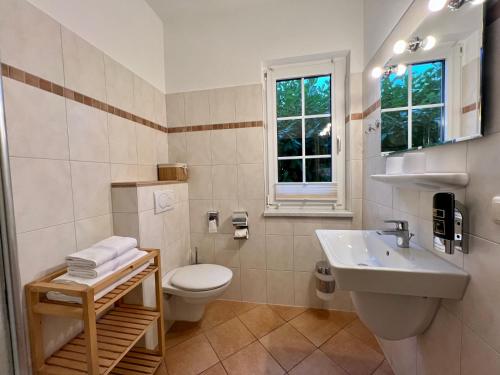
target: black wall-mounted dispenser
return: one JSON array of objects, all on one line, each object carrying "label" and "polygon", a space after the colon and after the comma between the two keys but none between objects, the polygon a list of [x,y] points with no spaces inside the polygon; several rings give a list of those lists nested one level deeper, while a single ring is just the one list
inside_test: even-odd
[{"label": "black wall-mounted dispenser", "polygon": [[434,249],[445,253],[452,254],[457,250],[467,254],[468,251],[464,237],[464,230],[465,208],[461,203],[455,200],[455,193],[443,192],[441,193],[436,193],[433,198],[433,223]]}]

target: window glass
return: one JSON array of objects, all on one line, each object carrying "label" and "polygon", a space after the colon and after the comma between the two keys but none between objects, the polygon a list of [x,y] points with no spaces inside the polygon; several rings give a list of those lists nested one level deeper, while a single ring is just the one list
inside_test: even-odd
[{"label": "window glass", "polygon": [[394,73],[382,78],[381,91],[381,109],[390,108],[395,108],[404,107],[408,106],[408,73],[406,73],[402,76],[398,76]]},{"label": "window glass", "polygon": [[404,150],[408,148],[408,111],[393,111],[391,112],[383,112],[382,114],[381,139],[382,151],[387,152]]},{"label": "window glass", "polygon": [[278,120],[277,123],[278,156],[279,157],[294,156],[298,156],[302,155],[302,122],[299,118],[298,120]]},{"label": "window glass", "polygon": [[302,106],[301,79],[293,79],[289,80],[276,81],[277,114],[277,118],[285,117],[300,116],[302,113]]},{"label": "window glass", "polygon": [[325,118],[313,118],[305,120],[305,147],[306,155],[327,155],[331,154],[331,145],[332,141],[331,128],[331,117]]},{"label": "window glass", "polygon": [[278,182],[302,182],[303,178],[302,169],[302,159],[286,159],[284,160],[278,160]]},{"label": "window glass", "polygon": [[332,167],[331,169],[332,159],[330,158],[316,158],[312,159],[306,159],[306,182],[332,182]]},{"label": "window glass", "polygon": [[444,102],[443,93],[444,95],[443,82],[444,84],[443,75],[443,61],[439,61],[435,62],[412,65],[412,102],[413,106],[420,105],[436,104]]},{"label": "window glass", "polygon": [[443,107],[438,107],[434,108],[417,109],[413,110],[412,119],[412,147],[428,146],[440,143],[442,138],[441,129],[442,129],[441,124],[443,121]]},{"label": "window glass", "polygon": [[330,74],[325,76],[311,77],[304,79],[304,89],[305,111],[305,115],[310,115],[331,114],[331,78]]}]

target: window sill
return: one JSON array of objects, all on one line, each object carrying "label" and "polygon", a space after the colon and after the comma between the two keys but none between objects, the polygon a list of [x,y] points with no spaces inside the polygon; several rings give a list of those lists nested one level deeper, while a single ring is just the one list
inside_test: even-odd
[{"label": "window sill", "polygon": [[266,217],[328,217],[347,218],[351,218],[354,216],[353,212],[344,210],[325,210],[306,208],[266,208],[263,215]]}]

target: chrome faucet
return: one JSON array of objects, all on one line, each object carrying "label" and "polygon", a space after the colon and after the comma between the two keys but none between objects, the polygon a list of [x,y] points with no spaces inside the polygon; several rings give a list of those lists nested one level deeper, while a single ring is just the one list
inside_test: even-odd
[{"label": "chrome faucet", "polygon": [[397,246],[403,248],[409,248],[410,239],[415,235],[409,232],[408,222],[404,220],[385,220],[384,223],[392,223],[396,225],[396,228],[392,230],[380,230],[376,232],[380,235],[393,235],[397,237]]}]

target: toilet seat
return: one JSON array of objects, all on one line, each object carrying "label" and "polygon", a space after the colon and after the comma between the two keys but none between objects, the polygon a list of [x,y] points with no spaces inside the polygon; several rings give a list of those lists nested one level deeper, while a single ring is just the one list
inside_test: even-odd
[{"label": "toilet seat", "polygon": [[170,284],[175,287],[187,291],[191,291],[195,292],[200,291],[207,291],[216,289],[227,284],[232,279],[232,271],[225,267],[219,265],[209,264],[199,264],[195,265],[192,265],[181,267],[175,270],[175,272],[170,279]]}]

